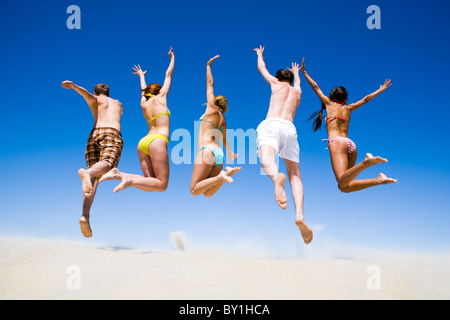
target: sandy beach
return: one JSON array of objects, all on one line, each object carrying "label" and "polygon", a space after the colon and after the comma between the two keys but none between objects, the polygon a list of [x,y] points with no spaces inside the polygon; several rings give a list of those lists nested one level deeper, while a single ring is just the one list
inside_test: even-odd
[{"label": "sandy beach", "polygon": [[363,260],[327,258],[277,259],[251,257],[228,253],[198,253],[186,251],[158,251],[104,247],[91,244],[63,241],[0,238],[0,300],[29,299],[149,299],[177,300],[182,299],[206,300],[219,299],[250,300],[267,299],[276,300],[285,299],[450,299],[450,256],[434,255],[421,259],[413,257],[398,259]]}]

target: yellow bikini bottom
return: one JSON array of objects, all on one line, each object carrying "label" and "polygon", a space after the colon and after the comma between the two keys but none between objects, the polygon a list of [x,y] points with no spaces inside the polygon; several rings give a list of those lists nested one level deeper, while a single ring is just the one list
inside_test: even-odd
[{"label": "yellow bikini bottom", "polygon": [[148,149],[150,145],[154,140],[159,139],[164,139],[167,143],[168,145],[169,141],[168,138],[161,134],[148,134],[148,135],[144,137],[139,141],[138,145],[141,150],[146,154],[149,155]]}]

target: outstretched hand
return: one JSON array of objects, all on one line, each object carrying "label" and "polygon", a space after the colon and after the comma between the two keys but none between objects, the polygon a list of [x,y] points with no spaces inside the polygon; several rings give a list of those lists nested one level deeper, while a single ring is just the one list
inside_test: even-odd
[{"label": "outstretched hand", "polygon": [[211,65],[213,61],[219,57],[221,56],[219,55],[217,55],[215,56],[208,61],[207,64],[210,65]]},{"label": "outstretched hand", "polygon": [[305,63],[305,58],[302,59],[302,64],[300,68],[302,71],[303,72],[305,72],[305,68],[304,61]]},{"label": "outstretched hand", "polygon": [[172,59],[174,56],[173,48],[171,46],[170,49],[168,53],[169,58]]},{"label": "outstretched hand", "polygon": [[299,63],[294,63],[293,61],[292,65],[291,72],[298,74],[298,73],[300,69],[299,65],[297,64]]},{"label": "outstretched hand", "polygon": [[379,91],[380,90],[382,92],[386,90],[387,88],[391,86],[391,81],[390,79],[386,79],[383,85],[380,85]]},{"label": "outstretched hand", "polygon": [[141,65],[137,65],[136,67],[136,64],[133,68],[134,71],[136,72],[133,72],[133,74],[137,74],[139,76],[144,76],[146,74],[147,70],[143,71],[140,66]]},{"label": "outstretched hand", "polygon": [[227,156],[232,160],[234,160],[238,158],[238,154],[231,153]]},{"label": "outstretched hand", "polygon": [[73,82],[71,81],[63,81],[61,84],[62,87],[68,89],[73,89],[75,86]]},{"label": "outstretched hand", "polygon": [[261,44],[259,48],[252,49],[257,53],[258,56],[262,56],[264,51],[264,48]]}]

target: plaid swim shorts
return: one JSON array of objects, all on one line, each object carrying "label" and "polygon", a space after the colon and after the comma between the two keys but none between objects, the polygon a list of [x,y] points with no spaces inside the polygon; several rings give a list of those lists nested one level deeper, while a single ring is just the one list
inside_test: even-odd
[{"label": "plaid swim shorts", "polygon": [[111,165],[111,169],[117,167],[121,154],[124,143],[122,139],[121,133],[117,129],[105,127],[98,128],[94,128],[90,134],[87,142],[85,155],[87,167],[89,168],[99,161],[107,161]]}]

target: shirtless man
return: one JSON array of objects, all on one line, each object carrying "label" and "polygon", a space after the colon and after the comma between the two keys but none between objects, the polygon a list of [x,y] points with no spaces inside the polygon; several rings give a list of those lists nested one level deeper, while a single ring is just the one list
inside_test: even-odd
[{"label": "shirtless man", "polygon": [[270,84],[272,93],[268,112],[265,120],[261,122],[257,129],[257,141],[258,153],[261,160],[262,167],[264,171],[274,183],[275,191],[275,196],[277,203],[283,210],[287,208],[287,197],[284,188],[286,180],[286,175],[279,172],[276,162],[276,155],[279,151],[280,157],[284,159],[286,166],[290,183],[292,188],[292,195],[296,211],[296,217],[295,222],[299,229],[303,238],[305,244],[309,244],[312,240],[313,236],[312,231],[304,221],[303,212],[303,202],[304,194],[299,167],[299,147],[296,129],[293,123],[296,111],[299,105],[302,93],[300,86],[299,67],[297,63],[292,63],[292,69],[287,68],[278,71],[275,76],[271,75],[266,68],[263,56],[264,47],[254,49],[257,54],[258,70],[266,81]]},{"label": "shirtless man", "polygon": [[78,173],[82,181],[83,201],[83,208],[81,220],[79,220],[81,231],[86,238],[92,237],[92,232],[89,221],[90,213],[90,209],[93,202],[100,177],[118,165],[124,143],[121,136],[120,129],[120,121],[123,111],[123,107],[120,102],[109,97],[109,87],[104,84],[97,84],[94,89],[94,94],[79,86],[70,81],[63,81],[62,87],[68,89],[73,89],[85,99],[91,110],[94,120],[94,125],[87,142],[85,156],[88,169],[79,168]]}]

